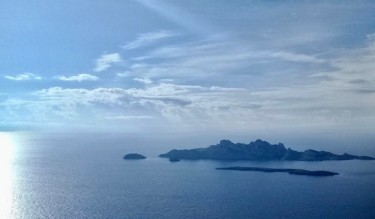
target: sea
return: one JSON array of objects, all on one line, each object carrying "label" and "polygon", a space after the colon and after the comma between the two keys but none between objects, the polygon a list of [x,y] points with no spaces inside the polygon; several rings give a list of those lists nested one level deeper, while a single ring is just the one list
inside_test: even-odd
[{"label": "sea", "polygon": [[[257,162],[253,161],[214,161],[208,160],[171,162],[157,156],[175,147],[162,138],[146,141],[147,136],[135,137],[124,134],[86,133],[62,134],[58,133],[38,134],[25,132],[0,133],[0,218],[91,218],[194,218],[328,218],[375,218],[375,161],[324,161],[320,162],[280,161]],[[248,166],[278,168],[295,168],[311,170],[326,170],[341,173],[337,176],[323,177],[292,175],[286,173],[274,173],[231,171],[219,171],[215,167]],[[148,156],[146,160],[122,160],[123,155],[135,152]]]}]

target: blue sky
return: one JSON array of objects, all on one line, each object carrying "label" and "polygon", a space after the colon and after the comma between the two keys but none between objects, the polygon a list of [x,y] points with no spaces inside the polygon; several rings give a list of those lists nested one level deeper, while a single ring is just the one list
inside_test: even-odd
[{"label": "blue sky", "polygon": [[96,1],[3,0],[0,9],[0,129],[46,129],[119,130],[132,132],[161,131],[196,132],[279,133],[337,133],[354,136],[373,135],[375,120],[375,1],[313,1],[209,0],[136,0],[122,1],[118,0]]}]

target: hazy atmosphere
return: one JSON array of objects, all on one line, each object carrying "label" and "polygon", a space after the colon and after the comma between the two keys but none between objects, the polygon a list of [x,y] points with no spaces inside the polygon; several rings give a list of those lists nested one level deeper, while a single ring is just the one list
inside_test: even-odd
[{"label": "hazy atmosphere", "polygon": [[237,0],[233,1],[181,0],[87,1],[3,0],[0,9],[0,131],[30,130],[67,131],[112,131],[137,134],[162,134],[175,133],[187,139],[191,136],[205,136],[200,147],[209,141],[213,143],[222,138],[247,141],[258,138],[265,138],[276,143],[280,141],[291,145],[295,148],[312,146],[317,149],[329,149],[335,152],[371,152],[374,156],[375,129],[375,35],[375,1],[263,1]]}]

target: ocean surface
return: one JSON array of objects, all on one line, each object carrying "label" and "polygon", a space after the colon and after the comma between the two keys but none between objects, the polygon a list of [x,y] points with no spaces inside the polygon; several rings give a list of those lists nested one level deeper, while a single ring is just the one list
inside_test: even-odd
[{"label": "ocean surface", "polygon": [[[36,135],[28,133],[0,133],[0,193],[0,218],[156,218],[375,218],[375,161],[274,162],[254,162],[184,161],[172,163],[157,156],[174,148],[173,145],[166,145],[167,141],[157,140],[151,145],[140,139],[122,134],[40,134]],[[310,170],[327,170],[341,173],[337,176],[325,177],[300,176],[279,173],[220,171],[214,168],[234,165],[283,168],[298,168]],[[148,156],[147,160],[127,161],[122,159],[125,153],[138,152]]]}]

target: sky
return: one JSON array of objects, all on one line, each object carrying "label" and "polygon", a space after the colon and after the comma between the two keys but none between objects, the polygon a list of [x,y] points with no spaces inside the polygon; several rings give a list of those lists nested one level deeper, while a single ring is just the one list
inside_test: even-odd
[{"label": "sky", "polygon": [[0,130],[99,130],[144,133],[168,132],[213,134],[234,133],[241,135],[251,133],[261,136],[286,136],[304,139],[336,139],[340,142],[355,142],[360,139],[363,144],[373,145],[375,132],[375,2],[362,0],[357,1],[263,0],[126,0],[79,0],[54,1],[50,0],[2,0],[0,10]]}]

